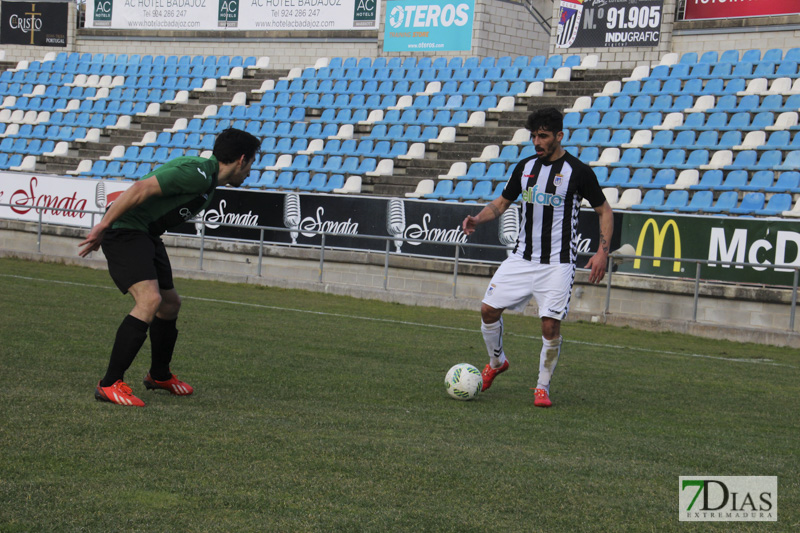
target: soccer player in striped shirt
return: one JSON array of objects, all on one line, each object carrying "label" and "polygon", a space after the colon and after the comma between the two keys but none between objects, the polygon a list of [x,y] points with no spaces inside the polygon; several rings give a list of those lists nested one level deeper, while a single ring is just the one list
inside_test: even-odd
[{"label": "soccer player in striped shirt", "polygon": [[586,198],[599,217],[600,236],[598,250],[587,263],[590,283],[599,283],[605,274],[613,228],[613,213],[591,168],[563,149],[563,114],[554,107],[532,112],[525,126],[530,131],[536,154],[517,162],[501,195],[486,206],[475,216],[467,216],[461,226],[467,235],[474,232],[477,226],[500,217],[518,197],[522,197],[520,232],[513,253],[499,266],[488,287],[481,306],[481,329],[489,356],[489,362],[483,371],[483,390],[488,389],[496,376],[510,368],[502,344],[503,324],[502,313],[507,308],[522,311],[533,297],[538,305],[543,343],[540,354],[539,376],[535,392],[534,406],[551,407],[549,392],[551,378],[559,357],[562,341],[560,325],[567,315],[576,267],[578,238],[577,227],[582,198]]}]

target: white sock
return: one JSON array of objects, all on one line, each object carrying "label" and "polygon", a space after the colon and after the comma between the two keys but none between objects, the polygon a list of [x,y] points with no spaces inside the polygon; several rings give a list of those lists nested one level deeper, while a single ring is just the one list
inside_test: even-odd
[{"label": "white sock", "polygon": [[496,322],[491,324],[487,324],[481,321],[481,330],[486,346],[492,368],[498,368],[504,364],[506,359],[503,349],[502,341],[503,327],[503,320],[502,317]]},{"label": "white sock", "polygon": [[549,340],[542,337],[543,345],[540,354],[540,360],[539,375],[537,384],[537,388],[544,389],[549,394],[550,381],[553,373],[558,361],[562,340],[560,336],[556,339]]}]

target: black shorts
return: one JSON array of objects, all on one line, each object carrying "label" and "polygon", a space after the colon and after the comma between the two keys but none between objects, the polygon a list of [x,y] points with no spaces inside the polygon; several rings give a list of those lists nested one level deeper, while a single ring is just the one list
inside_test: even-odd
[{"label": "black shorts", "polygon": [[107,260],[109,273],[113,281],[123,294],[127,293],[129,288],[136,283],[147,280],[157,280],[161,290],[174,289],[171,265],[164,245],[161,239],[138,230],[118,229],[112,229],[106,231],[101,244],[102,250]]}]

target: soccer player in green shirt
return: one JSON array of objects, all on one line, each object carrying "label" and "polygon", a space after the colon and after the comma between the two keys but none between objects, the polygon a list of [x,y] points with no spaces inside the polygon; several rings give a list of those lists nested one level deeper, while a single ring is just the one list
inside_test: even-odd
[{"label": "soccer player in green shirt", "polygon": [[130,293],[136,301],[133,309],[123,320],[117,331],[106,375],[98,384],[95,391],[96,399],[120,405],[144,407],[144,403],[122,379],[150,332],[152,351],[151,367],[144,380],[146,389],[163,389],[180,396],[191,395],[194,389],[171,373],[170,365],[178,333],[176,326],[181,300],[174,286],[169,259],[160,235],[196,215],[210,204],[216,187],[226,185],[239,186],[248,175],[261,143],[259,139],[244,131],[231,128],[218,133],[211,158],[185,156],[176,158],[157,168],[136,182],[113,202],[100,222],[91,229],[86,239],[80,245],[79,256],[84,257],[102,247],[112,279],[123,294]]}]

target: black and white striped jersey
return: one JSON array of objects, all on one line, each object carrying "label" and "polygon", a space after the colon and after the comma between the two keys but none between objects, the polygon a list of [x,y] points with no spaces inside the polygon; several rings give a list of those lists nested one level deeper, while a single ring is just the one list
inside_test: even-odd
[{"label": "black and white striped jersey", "polygon": [[522,204],[520,229],[514,253],[526,260],[543,264],[576,263],[578,241],[577,228],[581,202],[585,197],[593,207],[600,207],[606,200],[596,176],[591,168],[569,153],[565,154],[555,162],[543,161],[536,155],[522,160],[515,166],[502,194],[504,198],[514,202],[521,194]]}]

